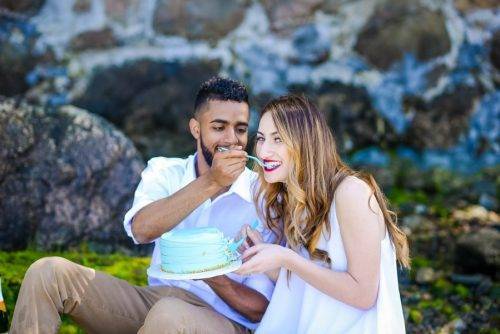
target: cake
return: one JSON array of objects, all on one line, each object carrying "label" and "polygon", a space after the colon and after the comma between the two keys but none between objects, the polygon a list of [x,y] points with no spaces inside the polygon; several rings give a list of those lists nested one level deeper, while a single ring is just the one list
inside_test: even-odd
[{"label": "cake", "polygon": [[213,270],[225,267],[233,261],[237,259],[237,254],[230,249],[231,240],[225,237],[223,233],[218,229],[213,227],[205,227],[201,228],[194,228],[174,230],[163,234],[160,239],[161,268],[164,272],[178,274],[196,273]]}]

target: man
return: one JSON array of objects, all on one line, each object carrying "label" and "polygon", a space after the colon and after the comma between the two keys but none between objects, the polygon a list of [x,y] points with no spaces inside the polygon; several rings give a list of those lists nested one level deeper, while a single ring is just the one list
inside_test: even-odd
[{"label": "man", "polygon": [[[149,277],[149,287],[132,286],[127,282],[61,258],[45,258],[34,263],[27,272],[20,291],[13,318],[11,333],[56,333],[60,322],[60,314],[67,314],[84,329],[90,333],[243,333],[256,327],[267,307],[273,288],[272,282],[264,275],[252,275],[245,277],[232,273],[203,280],[169,281]],[[196,98],[193,118],[189,122],[190,132],[196,140],[197,147],[196,154],[184,159],[158,157],[151,159],[141,176],[141,181],[136,191],[132,208],[126,214],[124,224],[126,232],[137,243],[155,242],[151,264],[160,264],[159,243],[158,238],[164,233],[173,229],[213,226],[222,230],[226,236],[235,237],[245,224],[249,224],[257,218],[251,192],[252,183],[255,179],[255,174],[246,168],[247,155],[244,149],[247,143],[249,114],[248,95],[244,86],[233,80],[216,77],[202,84]],[[217,152],[219,147],[230,148],[225,152]]]}]

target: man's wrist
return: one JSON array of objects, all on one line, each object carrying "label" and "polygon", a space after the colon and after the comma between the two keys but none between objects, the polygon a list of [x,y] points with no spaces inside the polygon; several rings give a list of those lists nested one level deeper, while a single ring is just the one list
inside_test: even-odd
[{"label": "man's wrist", "polygon": [[225,275],[221,275],[219,276],[215,276],[210,278],[204,279],[204,282],[210,286],[211,287],[217,286],[220,287],[230,284],[231,280]]},{"label": "man's wrist", "polygon": [[199,177],[204,183],[208,192],[210,197],[216,194],[224,188],[224,187],[219,184],[212,176],[209,172]]}]

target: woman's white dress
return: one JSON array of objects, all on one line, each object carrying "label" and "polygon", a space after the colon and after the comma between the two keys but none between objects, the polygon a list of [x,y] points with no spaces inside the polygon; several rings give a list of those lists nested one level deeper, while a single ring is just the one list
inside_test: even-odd
[{"label": "woman's white dress", "polygon": [[[376,303],[370,310],[362,310],[348,305],[321,292],[304,281],[293,272],[287,286],[287,275],[286,270],[282,268],[267,310],[256,332],[258,334],[267,334],[278,333],[289,334],[293,333],[308,334],[328,333],[357,334],[373,334],[377,333],[392,334],[405,333],[405,326],[398,284],[395,250],[387,232],[385,238],[381,243],[381,253],[379,289]],[[347,271],[347,261],[335,210],[335,203],[333,203],[330,215],[331,233],[331,238],[327,241],[327,234],[323,233],[318,245],[319,248],[327,251],[332,261],[332,271]],[[302,249],[302,256],[309,258],[307,251]]]}]

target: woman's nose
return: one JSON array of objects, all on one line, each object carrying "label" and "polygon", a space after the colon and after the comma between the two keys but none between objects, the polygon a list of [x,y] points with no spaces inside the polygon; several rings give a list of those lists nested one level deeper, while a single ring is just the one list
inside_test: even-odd
[{"label": "woman's nose", "polygon": [[262,142],[261,144],[256,146],[256,153],[259,158],[263,159],[268,158],[272,156],[272,149],[266,142]]}]

